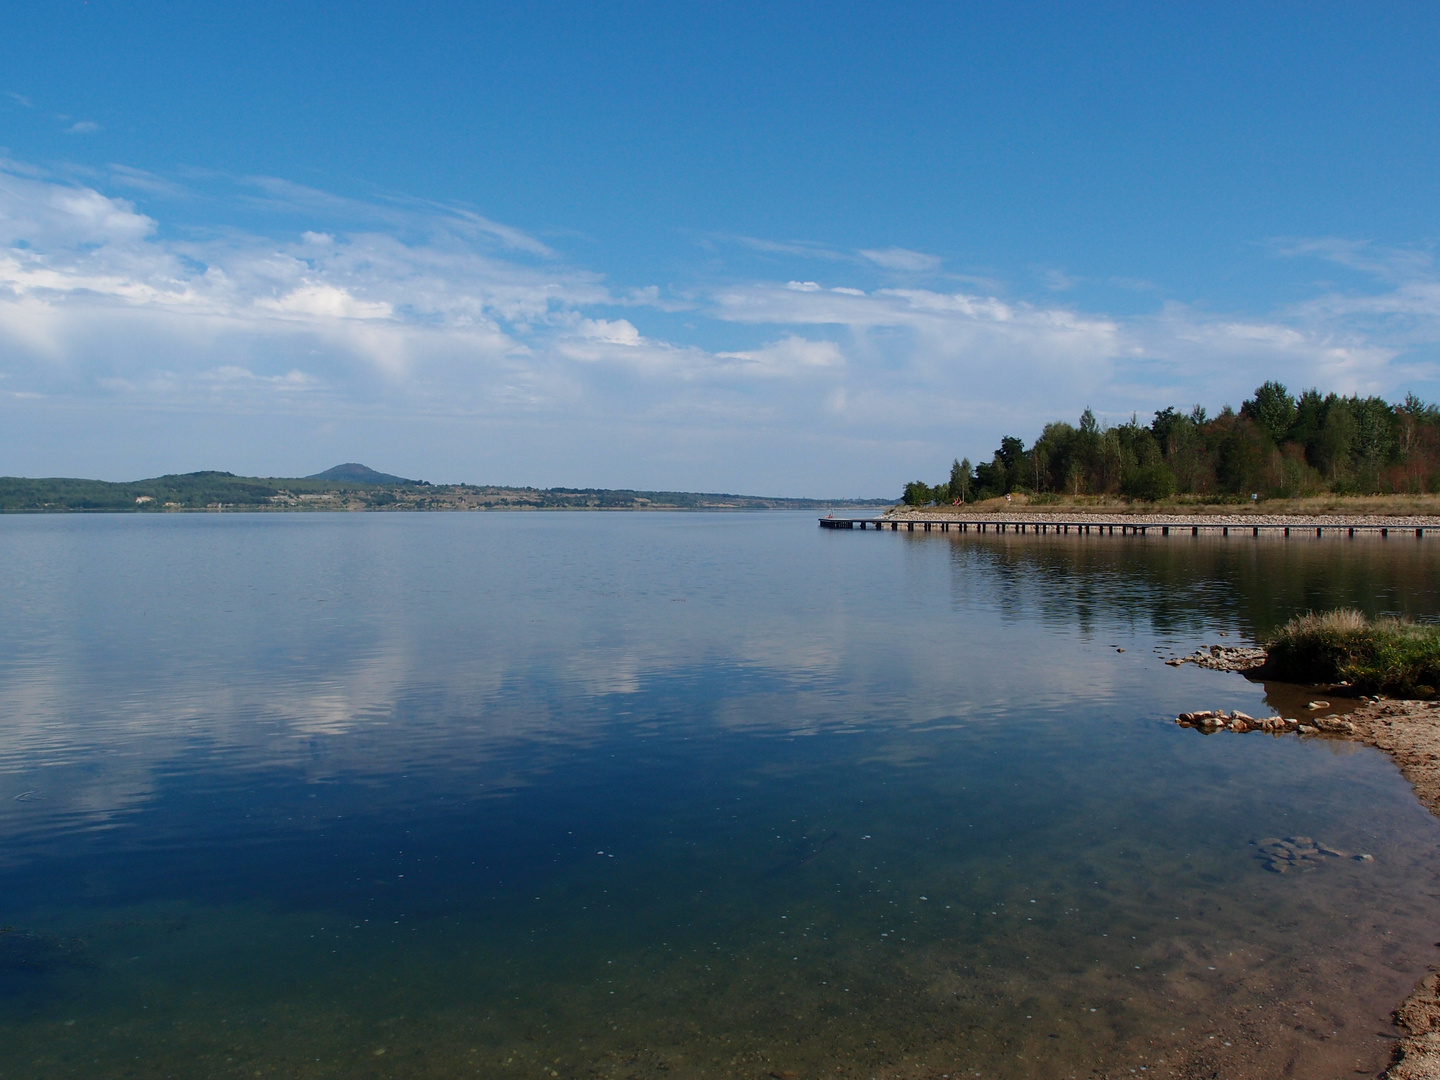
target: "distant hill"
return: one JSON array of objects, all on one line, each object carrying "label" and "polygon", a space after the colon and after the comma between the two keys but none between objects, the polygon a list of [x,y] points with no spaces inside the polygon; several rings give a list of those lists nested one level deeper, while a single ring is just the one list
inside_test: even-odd
[{"label": "distant hill", "polygon": [[736,510],[850,508],[889,506],[892,500],[822,500],[760,497],[728,494],[601,489],[511,487],[495,485],[437,485],[382,474],[359,464],[348,463],[307,478],[244,477],[219,471],[173,474],[145,480],[118,483],[84,479],[0,477],[0,512],[126,511],[149,512],[197,510],[322,510],[451,511],[504,510]]},{"label": "distant hill", "polygon": [[419,484],[424,482],[404,478],[374,470],[362,464],[350,462],[338,465],[322,472],[304,478],[312,480],[381,485],[406,485]]}]

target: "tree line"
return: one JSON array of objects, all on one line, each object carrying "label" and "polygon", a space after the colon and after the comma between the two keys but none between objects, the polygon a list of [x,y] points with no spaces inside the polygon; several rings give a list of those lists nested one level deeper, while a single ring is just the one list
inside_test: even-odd
[{"label": "tree line", "polygon": [[1005,436],[990,461],[972,465],[968,458],[953,462],[948,480],[932,486],[916,480],[905,485],[902,501],[910,505],[969,502],[1015,493],[1060,497],[1107,495],[1154,501],[1181,494],[1219,498],[1292,497],[1314,494],[1424,493],[1440,491],[1440,409],[1410,394],[1398,405],[1377,397],[1343,396],[1311,389],[1294,397],[1282,383],[1268,381],[1236,411],[1228,405],[1212,418],[1199,404],[1186,412],[1167,406],[1145,425],[1135,416],[1119,426],[1102,425],[1087,407],[1076,425],[1061,421],[1049,423],[1029,449],[1019,437]]}]

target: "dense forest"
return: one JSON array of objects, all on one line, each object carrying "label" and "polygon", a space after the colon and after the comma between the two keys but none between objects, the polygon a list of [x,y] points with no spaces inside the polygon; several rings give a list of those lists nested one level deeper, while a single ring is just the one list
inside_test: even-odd
[{"label": "dense forest", "polygon": [[1375,397],[1323,395],[1313,388],[1294,397],[1283,384],[1271,381],[1259,386],[1238,412],[1227,406],[1212,418],[1198,405],[1186,412],[1168,406],[1145,425],[1135,417],[1120,426],[1101,425],[1088,407],[1077,424],[1050,422],[1029,449],[1019,437],[1005,436],[990,461],[973,466],[968,459],[954,461],[948,480],[933,486],[917,481],[905,485],[903,501],[909,505],[967,502],[1013,493],[1060,497],[1106,495],[1153,501],[1180,495],[1212,498],[1293,497],[1323,493],[1352,494],[1440,492],[1440,409],[1409,394],[1400,405]]}]

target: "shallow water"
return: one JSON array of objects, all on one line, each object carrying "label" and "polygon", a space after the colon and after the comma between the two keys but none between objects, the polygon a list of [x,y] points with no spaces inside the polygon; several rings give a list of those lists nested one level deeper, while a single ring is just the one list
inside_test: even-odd
[{"label": "shallow water", "polygon": [[[1429,541],[1002,537],[822,532],[811,513],[8,517],[0,528],[0,1076],[846,1076],[1335,1075],[1381,1068],[1393,1037],[1387,1013],[1433,960],[1440,923],[1440,828],[1383,755],[1345,743],[1199,734],[1173,726],[1175,712],[1204,706],[1263,711],[1265,689],[1232,675],[1163,666],[1159,658],[1219,640],[1243,641],[1301,610],[1344,604],[1434,618],[1440,545]],[[1373,862],[1333,857],[1309,874],[1268,873],[1251,841],[1302,834]]]}]

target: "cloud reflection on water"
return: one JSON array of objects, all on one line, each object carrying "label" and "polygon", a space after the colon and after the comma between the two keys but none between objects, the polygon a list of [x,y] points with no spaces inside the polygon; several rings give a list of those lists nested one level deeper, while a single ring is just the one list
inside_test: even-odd
[{"label": "cloud reflection on water", "polygon": [[286,772],[311,783],[424,775],[426,785],[503,791],[540,782],[557,763],[581,757],[617,730],[782,737],[881,727],[903,734],[968,723],[1094,716],[1164,684],[1177,699],[1195,685],[1250,701],[1259,689],[1160,667],[1146,647],[1159,640],[1189,643],[1220,626],[1256,633],[1292,611],[1331,602],[1435,605],[1430,545],[1311,545],[820,534],[809,515],[595,515],[3,518],[3,658],[0,662],[0,835],[31,843],[44,834],[109,827],[154,796],[157,773]]}]

